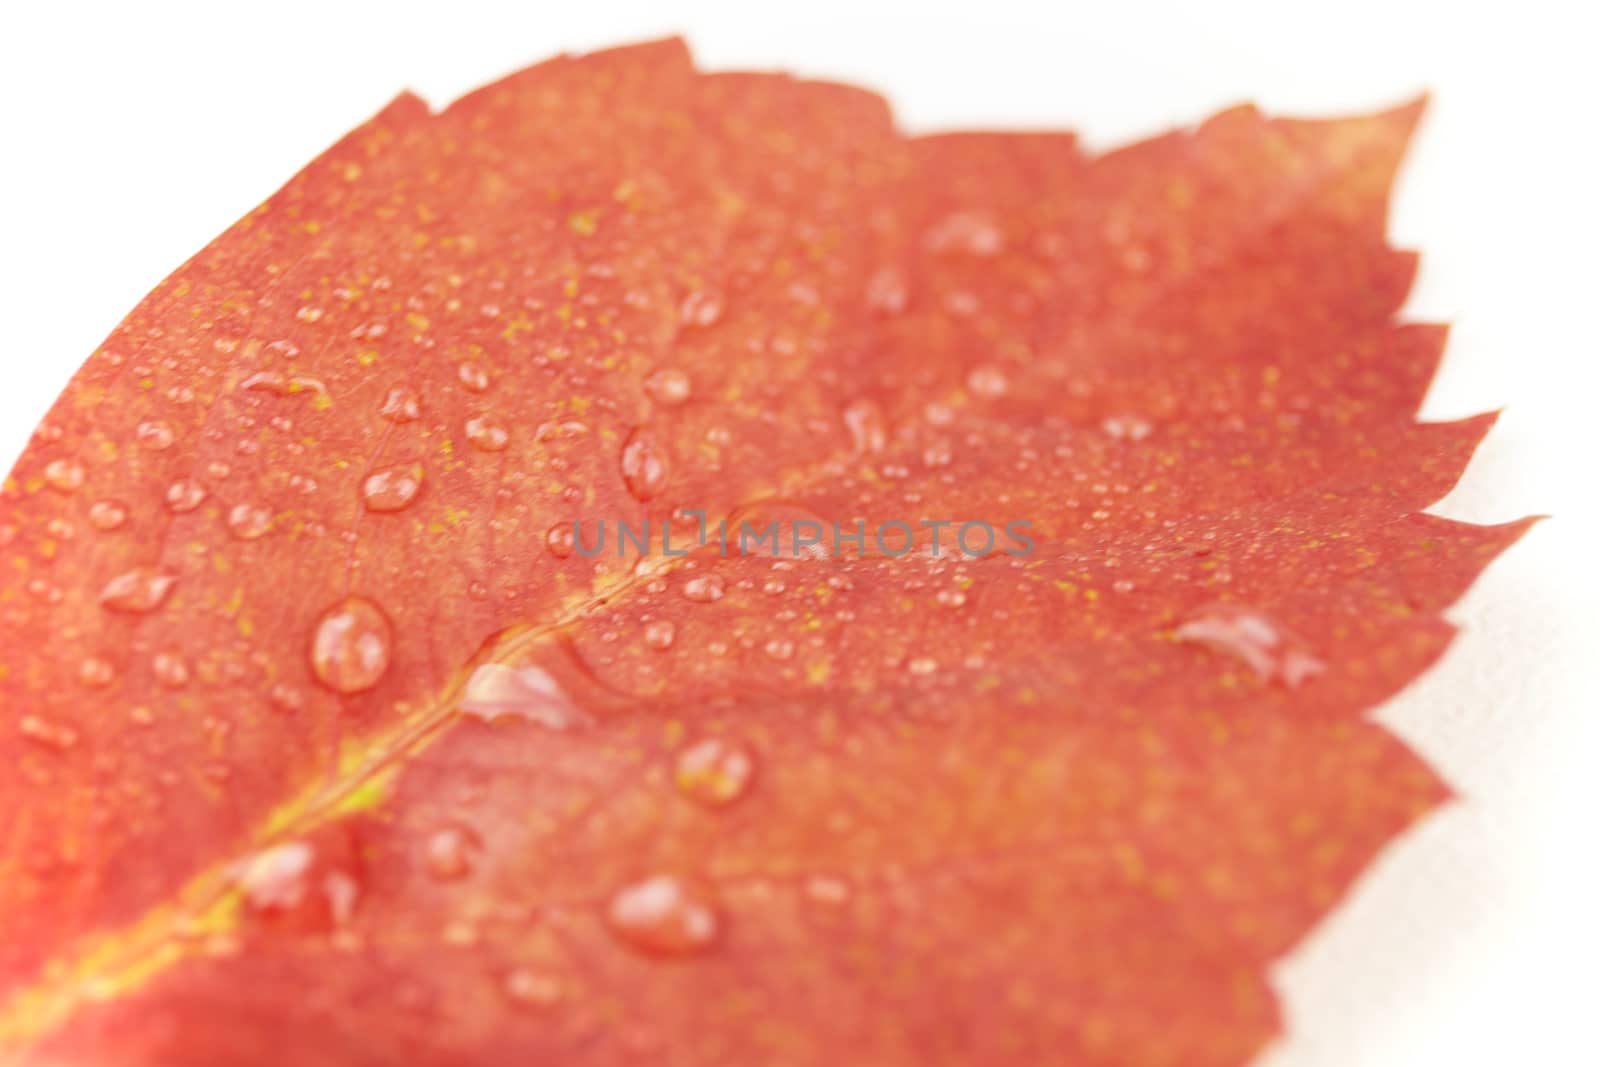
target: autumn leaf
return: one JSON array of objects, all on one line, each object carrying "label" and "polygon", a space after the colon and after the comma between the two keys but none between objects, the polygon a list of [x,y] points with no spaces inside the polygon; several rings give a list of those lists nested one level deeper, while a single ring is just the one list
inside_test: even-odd
[{"label": "autumn leaf", "polygon": [[[1491,420],[1425,425],[1414,417],[1445,340],[1442,328],[1396,322],[1415,260],[1385,243],[1386,197],[1420,106],[1339,121],[1272,121],[1247,108],[1099,157],[1059,134],[900,135],[879,98],[847,87],[755,74],[699,74],[674,41],[541,63],[434,114],[404,95],[167,279],[95,352],[40,427],[0,496],[0,761],[8,769],[0,828],[0,1044],[10,1061],[45,1064],[906,1063],[1244,1064],[1279,1028],[1264,969],[1333,906],[1378,849],[1448,795],[1437,775],[1365,714],[1438,658],[1453,632],[1441,613],[1526,526],[1475,527],[1420,513],[1452,486]],[[823,549],[723,551],[721,524],[829,534]],[[614,552],[621,523],[653,537]]]}]

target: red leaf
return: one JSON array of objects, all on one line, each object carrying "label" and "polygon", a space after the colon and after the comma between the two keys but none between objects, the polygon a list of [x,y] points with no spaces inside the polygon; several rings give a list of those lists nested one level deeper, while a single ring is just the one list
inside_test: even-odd
[{"label": "red leaf", "polygon": [[[1377,849],[1446,795],[1438,778],[1363,713],[1414,678],[1449,642],[1441,612],[1526,524],[1482,529],[1418,513],[1452,485],[1490,420],[1430,426],[1413,417],[1445,340],[1442,328],[1395,323],[1414,260],[1384,243],[1385,199],[1419,107],[1335,122],[1268,121],[1249,108],[1095,159],[1064,135],[967,134],[905,140],[875,96],[772,75],[698,75],[676,42],[546,62],[433,115],[404,96],[174,274],[94,353],[40,429],[0,497],[0,691],[6,704],[0,1042],[30,1062],[201,1063],[1244,1063],[1277,1028],[1263,969],[1332,905]],[[649,520],[651,547],[616,555],[618,524]],[[789,546],[738,553],[741,520]],[[705,522],[711,544],[678,556]]]}]

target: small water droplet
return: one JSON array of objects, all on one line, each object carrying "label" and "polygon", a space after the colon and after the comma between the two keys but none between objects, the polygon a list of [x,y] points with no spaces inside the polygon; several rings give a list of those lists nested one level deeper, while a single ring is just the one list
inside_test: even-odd
[{"label": "small water droplet", "polygon": [[723,313],[723,305],[721,299],[715,294],[705,290],[694,290],[687,294],[683,300],[680,309],[680,320],[686,326],[708,327],[717,322]]},{"label": "small water droplet", "polygon": [[159,684],[171,689],[177,689],[186,686],[190,679],[190,668],[181,655],[169,652],[156,655],[152,662],[152,669]]},{"label": "small water droplet", "polygon": [[907,665],[908,671],[914,675],[925,676],[934,673],[938,667],[937,661],[929,657],[920,657],[911,660]]},{"label": "small water droplet", "polygon": [[315,856],[312,846],[302,841],[291,841],[261,850],[240,863],[233,871],[235,883],[243,893],[247,904],[255,911],[288,911],[299,907],[305,900],[309,889],[308,878]]},{"label": "small water droplet", "polygon": [[141,422],[135,429],[136,438],[141,446],[150,451],[163,451],[171,447],[175,440],[175,434],[169,424],[158,420]]},{"label": "small water droplet", "polygon": [[692,387],[689,377],[681,370],[670,368],[663,368],[656,371],[645,380],[644,387],[649,396],[657,403],[666,407],[676,407],[687,401],[691,395]]},{"label": "small water droplet", "polygon": [[271,510],[263,506],[246,503],[240,503],[231,509],[227,518],[227,525],[231,534],[242,540],[257,540],[269,532],[273,524],[273,514]]},{"label": "small water droplet", "polygon": [[465,877],[471,870],[482,844],[477,836],[465,828],[452,826],[439,829],[428,836],[425,847],[425,863],[430,874],[441,880],[455,880]]},{"label": "small water droplet", "polygon": [[1102,423],[1102,428],[1108,436],[1121,441],[1140,441],[1149,436],[1153,428],[1149,421],[1139,416],[1126,414],[1106,418]]},{"label": "small water droplet", "polygon": [[200,483],[193,479],[186,478],[173,483],[165,492],[165,504],[171,512],[179,514],[191,512],[200,506],[208,496],[207,491]]},{"label": "small water droplet", "polygon": [[501,452],[507,447],[509,440],[509,433],[505,426],[493,417],[485,415],[471,418],[465,423],[465,432],[470,443],[482,452]]},{"label": "small water droplet", "polygon": [[551,555],[559,559],[567,559],[573,554],[575,547],[573,523],[557,523],[547,530],[545,540],[546,546]]},{"label": "small water droplet", "polygon": [[148,613],[159,607],[167,598],[177,581],[176,577],[148,567],[136,567],[113,578],[103,587],[99,599],[100,604],[108,610],[134,614]]},{"label": "small water droplet", "polygon": [[719,600],[725,595],[725,582],[719,575],[699,575],[689,579],[683,585],[684,596],[691,601],[699,603],[707,603]]},{"label": "small water droplet", "polygon": [[663,651],[670,649],[674,644],[676,633],[675,625],[669,620],[655,620],[646,625],[644,632],[644,639],[647,645],[653,649]]},{"label": "small water droplet", "polygon": [[387,671],[390,661],[393,636],[391,623],[383,611],[372,601],[360,596],[351,596],[333,605],[322,614],[313,631],[310,652],[311,665],[317,678],[330,689],[346,695],[373,688]]},{"label": "small water droplet", "polygon": [[269,691],[268,698],[272,706],[280,712],[291,713],[297,712],[304,707],[305,699],[304,695],[299,688],[288,683],[280,682],[273,685]]},{"label": "small water droplet", "polygon": [[875,272],[869,279],[866,290],[866,300],[869,308],[882,314],[893,315],[904,311],[909,302],[909,284],[904,273],[897,268],[887,267]]},{"label": "small water droplet", "polygon": [[407,423],[417,420],[420,414],[420,400],[416,391],[407,386],[397,385],[389,389],[379,414],[395,423]]},{"label": "small water droplet", "polygon": [[120,528],[128,519],[128,511],[125,505],[116,500],[102,500],[94,503],[89,510],[88,517],[90,522],[96,529],[107,532]]},{"label": "small water droplet", "polygon": [[1005,372],[992,364],[985,364],[972,369],[967,378],[967,385],[977,395],[994,398],[1005,395],[1010,390],[1010,382]]},{"label": "small water droplet", "polygon": [[59,459],[49,463],[44,469],[44,479],[51,488],[64,493],[74,492],[83,484],[86,474],[83,464],[75,459]]},{"label": "small water droplet", "polygon": [[884,449],[887,439],[886,421],[881,408],[874,399],[862,398],[853,402],[843,410],[843,419],[851,436],[853,448],[857,454],[878,453]]},{"label": "small water droplet", "polygon": [[607,907],[606,918],[614,933],[635,949],[652,955],[679,956],[707,952],[715,944],[720,928],[720,918],[708,889],[700,884],[670,875],[655,875],[625,886],[614,893]]},{"label": "small water droplet", "polygon": [[374,472],[363,481],[361,493],[364,506],[370,511],[382,513],[398,512],[409,506],[419,496],[426,472],[420,463],[404,466],[397,466]]},{"label": "small water droplet", "polygon": [[589,717],[573,702],[549,673],[536,666],[517,668],[491,663],[479,666],[469,679],[457,708],[464,714],[490,722],[506,717],[520,718],[553,730],[563,730],[590,723]]},{"label": "small water droplet", "polygon": [[68,750],[75,746],[78,740],[78,733],[73,727],[51,722],[34,715],[24,715],[18,722],[19,731],[24,738],[40,746],[60,751]]},{"label": "small water droplet", "polygon": [[81,662],[79,672],[79,682],[88,688],[103,688],[109,685],[115,678],[115,669],[110,662],[100,657],[88,657]]},{"label": "small water droplet", "polygon": [[1200,645],[1244,661],[1258,677],[1265,681],[1277,681],[1292,689],[1324,671],[1325,665],[1307,650],[1302,643],[1263,612],[1240,603],[1226,602],[1206,606],[1193,614],[1175,629],[1175,633],[1179,640]]},{"label": "small water droplet", "polygon": [[458,379],[465,388],[474,393],[482,393],[488,390],[490,384],[490,378],[486,370],[480,365],[473,363],[463,363],[458,366]]},{"label": "small water droplet", "polygon": [[621,453],[621,472],[628,491],[636,499],[642,502],[649,501],[659,494],[666,484],[669,476],[669,465],[665,451],[660,447],[651,431],[643,426],[634,429],[627,438]]},{"label": "small water droplet", "polygon": [[804,881],[804,890],[808,898],[819,903],[834,905],[845,903],[849,899],[851,892],[848,883],[839,878],[823,875],[811,875]]},{"label": "small water droplet", "polygon": [[947,216],[927,232],[926,241],[927,247],[936,252],[956,251],[979,256],[994,256],[1004,248],[1004,235],[996,223],[986,215],[974,212],[956,212]]},{"label": "small water droplet", "polygon": [[720,807],[738,800],[749,788],[755,772],[754,756],[748,748],[728,739],[713,737],[697,742],[681,750],[677,757],[674,778],[677,788],[686,796],[707,806]]},{"label": "small water droplet", "polygon": [[502,989],[507,998],[516,1004],[528,1007],[549,1007],[562,1000],[562,986],[553,977],[520,967],[507,972],[502,982]]},{"label": "small water droplet", "polygon": [[768,641],[764,647],[766,654],[775,659],[784,660],[791,658],[794,652],[794,644],[789,640],[776,638]]}]

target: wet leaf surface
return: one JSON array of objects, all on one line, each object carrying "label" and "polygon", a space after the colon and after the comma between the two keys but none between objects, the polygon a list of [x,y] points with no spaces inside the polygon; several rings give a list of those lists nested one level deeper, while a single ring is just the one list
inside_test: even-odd
[{"label": "wet leaf surface", "polygon": [[[8,770],[0,837],[0,1043],[34,1063],[929,1063],[1242,1064],[1277,1031],[1265,968],[1333,905],[1378,849],[1447,796],[1438,777],[1365,714],[1440,656],[1452,631],[1440,614],[1526,526],[1473,527],[1419,513],[1452,486],[1491,419],[1421,425],[1414,414],[1445,342],[1442,328],[1396,322],[1415,261],[1384,242],[1385,203],[1418,107],[1333,122],[1270,121],[1248,108],[1097,158],[1063,134],[962,134],[907,140],[870,93],[771,75],[699,73],[671,42],[542,63],[433,114],[409,95],[357,130],[162,284],[92,356],[42,425],[0,496],[0,761]],[[670,524],[678,546],[725,519],[779,530],[906,528],[854,550],[790,552],[614,552],[616,522]],[[970,519],[1028,538],[986,545]]]}]

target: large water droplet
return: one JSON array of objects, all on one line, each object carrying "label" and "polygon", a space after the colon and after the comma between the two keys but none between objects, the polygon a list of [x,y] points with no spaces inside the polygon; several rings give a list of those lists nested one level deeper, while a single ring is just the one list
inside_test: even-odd
[{"label": "large water droplet", "polygon": [[740,743],[724,738],[712,737],[697,742],[681,750],[676,760],[675,783],[680,792],[699,803],[714,807],[730,804],[745,794],[755,774],[755,761],[752,752]]},{"label": "large water droplet", "polygon": [[705,952],[715,944],[720,928],[720,919],[709,890],[700,884],[673,875],[655,875],[623,887],[614,893],[608,904],[606,918],[614,933],[635,949],[654,955],[679,956]]},{"label": "large water droplet", "polygon": [[591,720],[571,699],[548,672],[536,666],[517,668],[491,663],[479,666],[468,681],[458,707],[462,713],[491,722],[505,716],[523,719],[551,729],[562,730],[588,724]]},{"label": "large water droplet", "polygon": [[74,492],[83,484],[86,474],[83,464],[75,459],[59,459],[49,463],[44,469],[44,479],[51,488],[64,493]]},{"label": "large water droplet", "polygon": [[420,463],[406,466],[397,466],[374,472],[363,481],[361,492],[363,503],[369,511],[384,513],[398,512],[408,506],[419,496],[426,472]]},{"label": "large water droplet", "polygon": [[1326,666],[1305,648],[1298,638],[1287,632],[1265,613],[1243,604],[1227,602],[1207,606],[1196,612],[1175,629],[1178,638],[1237,658],[1245,662],[1260,679],[1277,681],[1293,689],[1323,671]]},{"label": "large water droplet", "polygon": [[644,382],[644,388],[653,401],[665,407],[675,407],[682,404],[688,400],[692,391],[692,386],[689,378],[683,371],[672,368],[662,368],[651,374]]},{"label": "large water droplet", "polygon": [[387,615],[373,602],[361,596],[351,596],[327,609],[319,619],[312,633],[310,659],[314,674],[324,685],[337,692],[347,694],[364,691],[376,685],[389,667],[392,645],[392,627]]},{"label": "large water droplet", "polygon": [[136,567],[113,578],[102,589],[99,600],[102,606],[113,611],[136,614],[147,613],[159,607],[167,598],[177,581],[176,577],[149,567]]},{"label": "large water droplet", "polygon": [[621,472],[628,491],[636,499],[642,502],[652,500],[665,486],[669,476],[669,466],[666,454],[648,428],[640,426],[634,429],[627,438],[621,454]]},{"label": "large water droplet", "polygon": [[471,418],[465,424],[465,430],[468,440],[475,448],[485,452],[501,452],[507,447],[509,440],[509,432],[503,424],[493,417],[485,415]]}]

